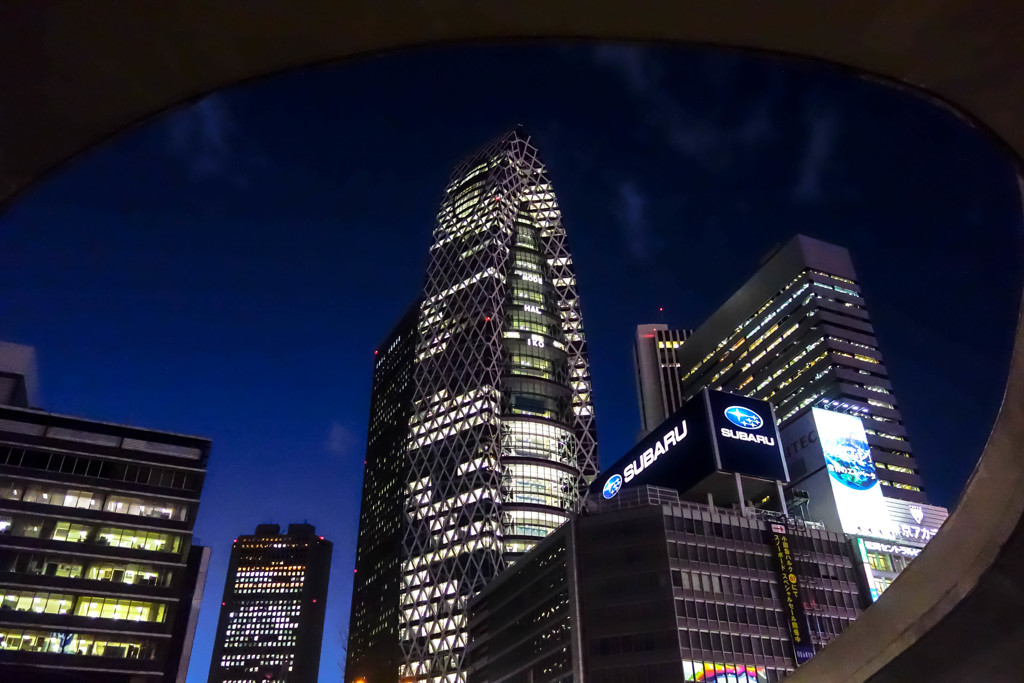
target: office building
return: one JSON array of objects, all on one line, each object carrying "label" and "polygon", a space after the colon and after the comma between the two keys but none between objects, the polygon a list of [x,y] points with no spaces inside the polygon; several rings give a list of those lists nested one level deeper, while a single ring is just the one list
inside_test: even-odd
[{"label": "office building", "polygon": [[677,491],[643,484],[625,488],[614,498],[590,497],[590,512],[565,524],[488,586],[469,604],[469,680],[482,683],[513,681],[589,681],[593,683],[708,681],[759,683],[779,681],[838,635],[860,613],[862,601],[850,548],[844,536],[781,514],[749,508],[745,511],[682,501]]},{"label": "office building", "polygon": [[866,605],[851,545],[843,534],[788,514],[781,487],[788,476],[772,407],[765,401],[705,389],[684,404],[592,482],[585,509],[501,575],[470,602],[467,668],[473,682],[586,680],[611,683],[631,681],[778,681],[835,637]]},{"label": "office building", "polygon": [[184,683],[210,551],[191,543],[211,442],[201,438],[54,414],[29,407],[35,392],[31,349],[5,344],[0,349],[0,591],[0,680],[25,682]]},{"label": "office building", "polygon": [[345,681],[397,681],[400,652],[398,638],[398,615],[402,536],[404,526],[405,484],[408,472],[406,445],[412,400],[412,375],[416,346],[416,330],[419,308],[417,303],[405,315],[375,352],[359,526],[345,668]]},{"label": "office building", "polygon": [[316,683],[318,679],[322,636],[332,550],[332,543],[315,534],[315,528],[308,524],[290,524],[284,534],[276,524],[260,524],[253,535],[240,536],[233,542],[209,675],[209,683],[219,683],[259,681],[263,683]]},{"label": "office building", "polygon": [[0,405],[12,405],[24,407],[36,406],[37,399],[35,395],[38,383],[35,351],[32,347],[0,341]]},{"label": "office building", "polygon": [[641,325],[637,327],[634,345],[634,360],[641,417],[641,436],[645,435],[675,412],[683,404],[680,365],[678,357],[680,348],[693,330],[671,329],[664,323]]},{"label": "office building", "polygon": [[465,603],[502,570],[569,518],[577,508],[581,491],[598,470],[589,365],[574,268],[557,202],[545,168],[524,130],[515,128],[457,166],[446,189],[437,219],[419,318],[409,450],[410,473],[408,478],[400,624],[403,659],[401,677],[413,680],[464,681]]},{"label": "office building", "polygon": [[856,409],[864,418],[871,456],[877,469],[884,496],[916,503],[928,503],[917,463],[847,249],[799,234],[768,258],[760,270],[731,297],[677,349],[676,360],[680,365],[681,398],[685,401],[706,387],[769,400],[783,429],[823,402],[834,408]]}]

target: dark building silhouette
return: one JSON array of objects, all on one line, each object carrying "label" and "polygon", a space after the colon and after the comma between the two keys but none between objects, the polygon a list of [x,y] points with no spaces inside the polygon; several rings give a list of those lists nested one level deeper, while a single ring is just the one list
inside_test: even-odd
[{"label": "dark building silhouette", "polygon": [[29,348],[0,343],[0,680],[24,682],[184,683],[210,551],[192,544],[192,536],[211,447],[207,439],[53,414],[28,407],[35,392],[33,354]]},{"label": "dark building silhouette", "polygon": [[349,623],[345,681],[397,681],[400,652],[398,638],[398,621],[400,569],[405,497],[404,490],[408,469],[406,448],[412,401],[412,375],[416,346],[416,330],[419,308],[418,302],[404,316],[375,352],[369,419],[351,610]]},{"label": "dark building silhouette", "polygon": [[281,533],[277,524],[260,524],[253,535],[240,536],[233,544],[209,675],[209,683],[248,682],[255,681],[270,683],[317,683],[332,550],[332,543],[315,534],[315,528],[308,524],[290,524],[286,533]]}]

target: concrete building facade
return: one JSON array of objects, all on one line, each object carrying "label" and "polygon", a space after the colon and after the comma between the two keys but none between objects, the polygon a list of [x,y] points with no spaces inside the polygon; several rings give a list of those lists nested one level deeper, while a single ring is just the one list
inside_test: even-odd
[{"label": "concrete building facade", "polygon": [[664,323],[638,325],[634,345],[634,360],[641,417],[641,436],[646,434],[660,424],[683,404],[680,364],[678,359],[679,349],[693,331],[685,329],[671,329]]},{"label": "concrete building facade", "polygon": [[192,537],[210,450],[208,439],[59,415],[27,407],[34,392],[31,353],[6,345],[0,352],[0,384],[7,387],[0,403],[0,679],[25,682],[184,683],[209,559],[209,549],[194,545]]},{"label": "concrete building facade", "polygon": [[[827,645],[862,611],[862,597],[849,545],[844,536],[781,514],[751,509],[744,515],[729,509],[681,501],[675,490],[643,485],[627,489],[610,501],[591,498],[591,510],[564,525],[483,591],[469,605],[469,680],[480,683],[584,680],[600,683],[703,681],[777,682],[794,670],[800,660]],[[790,565],[784,574],[779,564],[777,549],[784,543]]]}]

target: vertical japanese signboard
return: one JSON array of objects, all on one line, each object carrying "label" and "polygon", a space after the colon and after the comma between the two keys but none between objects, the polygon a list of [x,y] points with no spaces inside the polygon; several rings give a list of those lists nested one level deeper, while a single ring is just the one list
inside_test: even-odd
[{"label": "vertical japanese signboard", "polygon": [[775,557],[785,611],[793,644],[796,663],[799,665],[809,660],[814,654],[813,646],[810,640],[806,617],[799,593],[799,586],[794,559],[790,547],[786,526],[778,524],[771,524],[771,543]]}]

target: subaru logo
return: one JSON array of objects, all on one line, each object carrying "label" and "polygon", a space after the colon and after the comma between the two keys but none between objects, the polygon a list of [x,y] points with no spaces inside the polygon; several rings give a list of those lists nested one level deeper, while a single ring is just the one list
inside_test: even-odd
[{"label": "subaru logo", "polygon": [[615,474],[607,480],[602,491],[604,499],[612,499],[618,492],[622,485],[622,476],[618,474]]},{"label": "subaru logo", "polygon": [[740,406],[733,406],[726,409],[724,413],[727,419],[735,425],[741,428],[749,430],[754,430],[760,428],[763,424],[762,418],[755,412],[747,408]]}]

